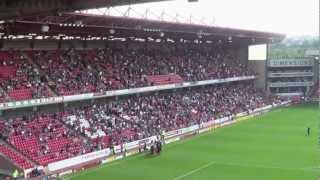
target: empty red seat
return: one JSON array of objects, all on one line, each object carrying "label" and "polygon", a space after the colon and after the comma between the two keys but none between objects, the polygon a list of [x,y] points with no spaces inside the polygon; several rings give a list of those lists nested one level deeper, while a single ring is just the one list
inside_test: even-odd
[{"label": "empty red seat", "polygon": [[165,75],[156,75],[148,76],[147,78],[148,82],[149,82],[153,85],[163,85],[168,84],[179,83],[183,82],[183,80],[180,75],[174,74],[169,74]]},{"label": "empty red seat", "polygon": [[12,161],[21,168],[24,169],[28,169],[33,167],[33,166],[28,160],[21,156],[16,153],[8,147],[4,145],[0,145],[0,153],[4,155],[9,159]]},{"label": "empty red seat", "polygon": [[9,78],[9,77],[13,77],[17,74],[16,73],[17,70],[15,66],[0,66],[0,77]]},{"label": "empty red seat", "polygon": [[9,93],[9,95],[12,99],[17,100],[31,99],[32,97],[32,89],[13,89],[15,90],[11,90]]}]

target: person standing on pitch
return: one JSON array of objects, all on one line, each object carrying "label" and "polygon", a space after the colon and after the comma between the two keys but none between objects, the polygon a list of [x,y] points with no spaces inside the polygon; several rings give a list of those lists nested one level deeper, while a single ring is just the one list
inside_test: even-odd
[{"label": "person standing on pitch", "polygon": [[307,136],[310,136],[311,132],[311,128],[309,127],[307,127]]}]

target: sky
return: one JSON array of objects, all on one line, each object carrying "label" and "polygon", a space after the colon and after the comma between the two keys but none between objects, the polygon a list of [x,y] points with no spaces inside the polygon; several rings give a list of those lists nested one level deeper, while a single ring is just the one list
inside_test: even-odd
[{"label": "sky", "polygon": [[[130,11],[129,16],[134,17],[141,17],[148,8],[149,10],[149,19],[159,19],[160,14],[165,11],[164,20],[171,21],[176,21],[176,14],[178,14],[178,22],[190,22],[190,16],[192,16],[192,22],[196,24],[204,24],[224,27],[273,32],[286,34],[288,36],[317,36],[319,32],[319,0],[198,0],[198,2],[190,3],[185,0],[173,0],[175,1],[139,4],[130,6],[133,10]],[[120,15],[127,10],[129,6],[122,6],[109,10],[110,15]],[[103,11],[92,10],[89,12],[101,14]]]}]

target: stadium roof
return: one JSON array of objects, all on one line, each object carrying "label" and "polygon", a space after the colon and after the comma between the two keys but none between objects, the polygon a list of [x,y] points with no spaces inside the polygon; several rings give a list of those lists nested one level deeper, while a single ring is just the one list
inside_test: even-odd
[{"label": "stadium roof", "polygon": [[[191,24],[140,19],[124,17],[119,17],[102,15],[98,15],[75,13],[63,13],[56,16],[41,15],[31,16],[26,16],[15,21],[8,21],[0,27],[0,33],[7,35],[26,35],[30,34],[46,36],[55,36],[59,35],[64,36],[71,36],[88,37],[92,36],[103,37],[108,37],[110,36],[126,38],[132,37],[137,38],[146,38],[151,37],[156,39],[159,38],[169,38],[175,40],[185,39],[186,40],[191,40],[202,39],[210,41],[221,41],[225,42],[229,41],[250,44],[255,44],[268,43],[280,41],[285,37],[283,34],[236,29],[226,28],[220,27]],[[45,25],[46,30],[42,30]]]},{"label": "stadium roof", "polygon": [[0,19],[10,19],[27,15],[42,13],[51,14],[55,14],[63,12],[79,10],[86,9],[94,8],[107,7],[125,5],[141,3],[153,2],[164,1],[169,1],[167,0],[0,0]]}]

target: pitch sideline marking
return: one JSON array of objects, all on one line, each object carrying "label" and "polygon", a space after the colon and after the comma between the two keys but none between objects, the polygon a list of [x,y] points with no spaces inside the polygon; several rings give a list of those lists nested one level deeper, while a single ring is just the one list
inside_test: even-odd
[{"label": "pitch sideline marking", "polygon": [[177,180],[182,179],[188,176],[204,169],[207,168],[212,165],[216,163],[213,161],[210,162],[200,167],[186,173],[174,178],[174,180]]},{"label": "pitch sideline marking", "polygon": [[293,171],[306,171],[309,169],[305,168],[288,168],[276,166],[269,166],[254,164],[237,163],[231,162],[216,162],[216,164],[224,165],[229,166],[247,167],[256,168],[274,169],[284,170]]},{"label": "pitch sideline marking", "polygon": [[285,168],[274,166],[268,166],[252,164],[234,163],[228,163],[218,162],[212,161],[198,168],[188,172],[187,173],[182,175],[175,178],[173,179],[176,180],[182,179],[188,176],[206,168],[214,164],[217,164],[231,166],[248,167],[260,168],[273,169],[287,170],[291,170],[296,171],[296,170],[307,171],[311,169],[303,168]]}]

